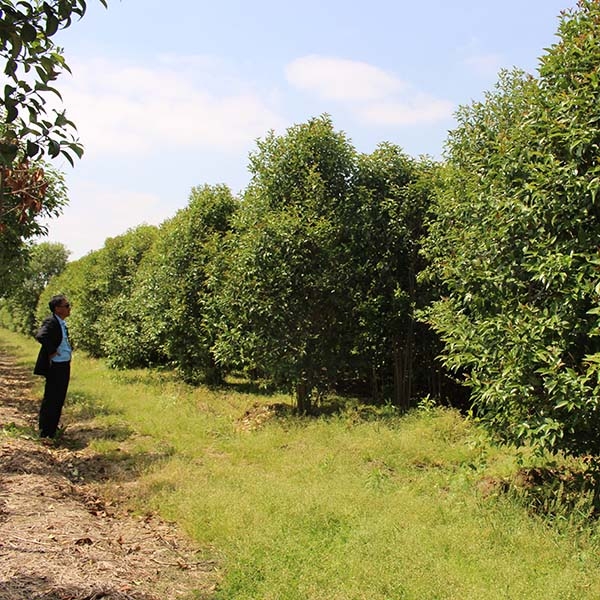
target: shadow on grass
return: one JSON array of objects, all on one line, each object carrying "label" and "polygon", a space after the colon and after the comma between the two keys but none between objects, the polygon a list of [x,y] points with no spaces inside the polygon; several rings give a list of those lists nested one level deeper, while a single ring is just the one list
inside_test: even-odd
[{"label": "shadow on grass", "polygon": [[77,421],[82,421],[91,420],[97,417],[120,413],[119,409],[109,409],[102,403],[99,395],[87,392],[75,391],[69,391],[67,398],[66,409],[70,416]]},{"label": "shadow on grass", "polygon": [[232,379],[216,384],[208,385],[209,389],[216,391],[221,391],[225,392],[230,391],[240,394],[267,397],[273,396],[282,392],[274,386],[266,385],[265,383],[258,381]]},{"label": "shadow on grass", "polygon": [[100,396],[92,393],[77,390],[68,392],[61,421],[55,440],[57,446],[61,446],[73,450],[80,450],[88,446],[95,440],[110,440],[123,441],[130,437],[133,432],[129,426],[123,423],[99,424],[94,423],[95,419],[119,414],[119,410],[109,409],[103,404]]},{"label": "shadow on grass", "polygon": [[131,452],[125,449],[118,447],[98,453],[74,453],[61,461],[62,469],[66,476],[75,482],[85,481],[87,483],[124,483],[136,480],[141,474],[149,469],[155,464],[166,459],[173,454],[172,449],[166,449],[149,452]]},{"label": "shadow on grass", "polygon": [[11,346],[5,344],[0,352],[0,440],[15,440],[0,449],[0,474],[26,474],[47,475],[50,465],[56,465],[72,482],[89,481],[113,481],[117,483],[134,480],[143,471],[172,454],[171,448],[163,446],[147,451],[139,450],[130,442],[137,434],[124,420],[120,420],[120,410],[106,408],[101,393],[85,392],[73,385],[68,392],[59,430],[53,440],[40,440],[37,431],[37,417],[40,400],[38,393],[32,394],[37,382],[29,364],[19,365],[10,354]]},{"label": "shadow on grass", "polygon": [[288,395],[289,402],[268,402],[268,398],[280,400],[283,393],[281,390],[265,388],[261,383],[247,381],[235,381],[211,387],[213,391],[228,392],[233,392],[251,397],[259,396],[265,399],[265,403],[253,402],[251,408],[247,410],[251,412],[262,407],[272,411],[280,418],[292,418],[296,420],[327,419],[345,418],[350,422],[358,423],[367,421],[396,422],[400,416],[406,414],[407,410],[402,410],[388,403],[374,402],[365,399],[350,396],[346,397],[332,393],[313,397],[311,407],[304,412],[299,411],[294,396]]},{"label": "shadow on grass", "polygon": [[556,526],[590,527],[597,523],[600,516],[600,471],[596,462],[579,467],[565,466],[548,466],[521,468],[510,478],[483,478],[477,486],[484,497],[500,497],[505,496],[513,499],[533,516],[539,517],[547,522]]},{"label": "shadow on grass", "polygon": [[161,447],[151,451],[130,450],[131,442],[138,434],[124,421],[110,422],[112,418],[118,418],[121,413],[119,409],[109,408],[103,404],[101,396],[93,393],[77,390],[69,395],[69,400],[63,419],[64,427],[57,432],[55,447],[70,450],[69,454],[61,459],[63,472],[74,481],[99,482],[113,481],[117,483],[133,480],[155,463],[165,459],[173,453],[170,448]]},{"label": "shadow on grass", "polygon": [[[163,445],[149,451],[132,448],[132,442],[138,434],[126,424],[122,423],[96,426],[79,422],[74,422],[58,435],[54,445],[58,449],[62,448],[71,451],[61,456],[59,461],[65,475],[75,482],[85,481],[87,483],[121,483],[133,481],[155,464],[164,460],[173,454],[173,450],[169,446]],[[94,448],[94,444],[99,444],[99,449]]]},{"label": "shadow on grass", "polygon": [[553,519],[580,520],[597,519],[600,515],[600,472],[595,462],[590,465],[584,466],[579,469],[564,467],[539,467],[520,470],[511,486],[511,491],[532,513]]}]

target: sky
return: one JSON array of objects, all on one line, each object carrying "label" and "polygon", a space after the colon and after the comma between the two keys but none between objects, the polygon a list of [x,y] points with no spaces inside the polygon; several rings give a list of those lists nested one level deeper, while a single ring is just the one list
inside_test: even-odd
[{"label": "sky", "polygon": [[301,2],[222,0],[109,0],[108,10],[97,0],[88,0],[88,13],[57,37],[73,74],[64,73],[58,80],[68,117],[75,122],[86,153],[72,168],[65,160],[57,165],[66,175],[70,203],[60,217],[48,221],[48,241],[64,243],[74,260],[103,246],[105,241],[143,223],[158,225],[186,206],[193,186],[226,183],[236,195],[249,184],[248,156],[271,130],[283,135],[288,127],[328,113],[336,130],[344,132],[359,152],[371,153],[382,141],[397,144],[409,155],[442,158],[445,140],[455,125],[456,108],[482,99],[494,87],[500,70],[516,67],[535,75],[544,50],[556,42],[560,11],[574,7],[577,0],[305,0]]}]

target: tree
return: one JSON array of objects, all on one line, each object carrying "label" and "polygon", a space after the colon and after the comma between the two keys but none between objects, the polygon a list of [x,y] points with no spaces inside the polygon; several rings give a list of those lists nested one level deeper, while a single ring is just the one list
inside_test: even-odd
[{"label": "tree", "polygon": [[[43,165],[22,167],[28,169],[38,177],[43,179],[44,195],[44,200],[30,211],[23,212],[19,209],[15,210],[14,197],[8,194],[0,197],[0,297],[10,294],[12,290],[20,285],[21,278],[26,275],[30,258],[28,252],[32,247],[30,241],[46,231],[38,218],[57,216],[67,202],[67,192],[64,180],[63,174],[51,166]],[[25,175],[26,180],[30,175]]]},{"label": "tree", "polygon": [[416,311],[426,305],[431,298],[427,286],[416,281],[426,262],[419,253],[421,240],[425,233],[425,218],[432,196],[432,183],[437,165],[427,158],[416,160],[406,156],[398,146],[384,142],[371,154],[363,154],[359,158],[355,188],[359,197],[357,218],[353,225],[352,280],[347,287],[353,295],[353,321],[358,325],[354,350],[360,377],[370,377],[374,397],[389,397],[395,405],[407,409],[417,395],[440,394],[442,379],[434,360],[438,343],[430,328],[416,319]]},{"label": "tree", "polygon": [[[46,109],[46,96],[50,93],[60,97],[58,90],[52,86],[63,70],[70,71],[60,48],[55,45],[53,38],[58,31],[69,27],[75,17],[82,18],[86,11],[86,0],[13,1],[9,0],[0,0],[0,55],[5,63],[4,74],[9,82],[4,88],[2,103],[4,110],[4,121],[6,128],[0,141],[0,166],[9,168],[23,150],[25,159],[55,158],[61,154],[73,164],[73,155],[80,157],[83,150],[71,132],[76,128],[66,117],[64,111],[52,110],[52,116],[48,115]],[[106,8],[107,0],[99,0]],[[2,183],[9,186],[10,179]]]},{"label": "tree", "polygon": [[220,381],[220,375],[210,351],[212,340],[206,324],[205,305],[207,266],[219,247],[221,238],[230,227],[230,221],[238,203],[227,186],[197,186],[191,190],[189,205],[158,227],[142,225],[116,237],[107,239],[103,248],[93,252],[70,264],[62,275],[52,280],[44,293],[41,309],[53,293],[66,293],[76,307],[70,319],[71,337],[78,347],[94,356],[106,358],[110,366],[117,368],[144,367],[165,364],[174,365],[188,382]]},{"label": "tree", "polygon": [[122,322],[126,322],[124,310],[125,301],[131,293],[134,279],[140,264],[154,243],[158,228],[148,225],[140,225],[119,236],[107,239],[103,248],[89,253],[76,261],[69,263],[64,271],[57,277],[51,279],[40,299],[38,310],[38,319],[47,313],[47,302],[52,295],[60,293],[67,295],[75,308],[69,320],[70,337],[76,346],[94,356],[106,356],[108,345],[131,332],[126,329],[119,329]]},{"label": "tree", "polygon": [[592,314],[599,301],[598,253],[600,169],[597,158],[600,145],[600,1],[580,0],[577,10],[562,14],[558,42],[543,56],[538,79],[516,72],[503,75],[495,91],[487,95],[485,101],[462,108],[458,115],[459,127],[449,136],[447,160],[426,249],[433,271],[446,288],[446,296],[434,304],[428,319],[445,340],[445,364],[464,375],[471,388],[475,414],[501,441],[575,455],[600,452],[600,389],[597,365],[592,358],[600,351],[597,317]]},{"label": "tree", "polygon": [[61,274],[64,270],[67,264],[69,252],[63,244],[57,243],[43,242],[33,246],[28,250],[26,267],[21,271],[18,282],[16,276],[13,280],[11,288],[1,302],[0,321],[3,325],[26,334],[31,334],[36,328],[36,310],[40,296],[51,279]]},{"label": "tree", "polygon": [[289,129],[285,136],[276,136],[272,133],[258,143],[258,150],[251,156],[250,167],[253,176],[234,222],[234,233],[224,242],[224,250],[215,264],[210,282],[214,312],[219,315],[213,351],[219,362],[255,371],[286,387],[295,389],[299,409],[304,413],[311,409],[311,392],[322,389],[339,367],[341,353],[352,345],[342,343],[348,332],[344,322],[349,299],[344,285],[347,262],[340,257],[347,252],[343,214],[352,214],[348,191],[355,171],[355,151],[343,133],[334,133],[330,118],[323,117]]},{"label": "tree", "polygon": [[123,320],[123,325],[135,330],[135,336],[116,335],[127,348],[118,353],[122,366],[144,366],[157,361],[166,361],[175,366],[186,380],[193,383],[202,381],[213,384],[222,381],[222,371],[215,363],[211,350],[212,340],[211,327],[207,326],[206,296],[208,292],[206,283],[208,266],[220,247],[222,238],[231,227],[231,220],[238,207],[238,202],[226,185],[205,185],[192,188],[187,206],[161,225],[156,242],[137,272],[131,292],[125,303],[129,318]]},{"label": "tree", "polygon": [[[56,174],[46,168],[41,159],[63,156],[73,165],[74,157],[81,157],[83,148],[75,136],[75,126],[66,116],[64,110],[47,110],[46,99],[50,93],[60,98],[60,92],[53,86],[61,72],[69,69],[60,48],[55,45],[53,38],[57,32],[70,26],[74,18],[82,18],[86,11],[86,0],[50,0],[42,2],[37,0],[0,0],[0,56],[4,65],[3,73],[5,81],[0,104],[0,256],[4,265],[19,258],[23,241],[45,231],[39,222],[39,217],[57,215],[63,203],[47,192],[55,185]],[[106,7],[107,0],[98,0]]]},{"label": "tree", "polygon": [[359,155],[343,133],[334,131],[330,117],[324,116],[290,128],[284,136],[267,135],[251,158],[252,179],[235,219],[233,233],[224,241],[223,250],[211,266],[210,286],[216,325],[214,352],[220,362],[258,374],[294,392],[300,412],[310,412],[314,399],[331,390],[368,381],[375,397],[391,396],[397,404],[407,408],[413,395],[419,393],[415,364],[417,349],[431,343],[426,326],[415,322],[414,313],[419,304],[415,278],[423,263],[418,251],[425,210],[429,202],[428,181],[433,164],[411,160],[395,145],[383,144],[371,155]]}]

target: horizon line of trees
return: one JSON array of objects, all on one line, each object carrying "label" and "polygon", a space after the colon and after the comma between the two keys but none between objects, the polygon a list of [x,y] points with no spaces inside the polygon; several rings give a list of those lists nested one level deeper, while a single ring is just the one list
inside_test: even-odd
[{"label": "horizon line of trees", "polygon": [[561,14],[557,42],[542,56],[537,78],[516,70],[502,73],[494,90],[457,113],[458,126],[449,135],[443,162],[411,158],[395,145],[383,143],[372,154],[360,154],[325,115],[289,129],[283,136],[267,135],[250,156],[251,183],[238,199],[226,186],[200,186],[191,191],[189,205],[159,227],[141,226],[106,242],[105,247],[67,265],[40,296],[40,312],[45,312],[48,296],[59,291],[69,294],[75,305],[70,328],[78,346],[118,367],[175,365],[190,382],[219,383],[228,372],[239,371],[295,392],[299,410],[309,412],[320,396],[331,390],[356,393],[406,409],[425,395],[462,400],[467,388],[472,414],[501,442],[576,455],[600,454],[600,40],[600,0],[579,0],[577,7]]}]

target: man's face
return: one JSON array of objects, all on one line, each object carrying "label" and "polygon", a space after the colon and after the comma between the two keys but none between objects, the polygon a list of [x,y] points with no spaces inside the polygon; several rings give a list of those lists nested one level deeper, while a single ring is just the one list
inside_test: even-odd
[{"label": "man's face", "polygon": [[64,298],[59,305],[55,307],[55,314],[63,320],[70,315],[70,304],[68,300]]}]

